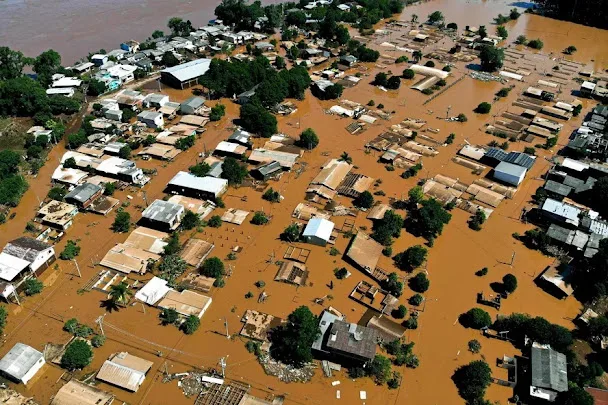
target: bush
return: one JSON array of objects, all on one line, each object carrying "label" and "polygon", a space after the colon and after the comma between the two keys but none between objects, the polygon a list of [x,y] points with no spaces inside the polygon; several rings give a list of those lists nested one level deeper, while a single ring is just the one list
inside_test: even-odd
[{"label": "bush", "polygon": [[259,342],[254,342],[256,341],[249,340],[245,345],[246,348],[249,353],[252,353],[258,356],[261,354],[261,346]]},{"label": "bush", "polygon": [[415,72],[411,69],[405,69],[402,73],[402,77],[405,79],[413,79],[415,76]]},{"label": "bush", "polygon": [[60,201],[62,201],[67,193],[67,190],[62,187],[54,187],[49,190],[47,197],[53,200]]},{"label": "bush", "polygon": [[467,122],[468,120],[468,119],[464,113],[459,113],[461,114],[458,114],[457,118],[459,122]]},{"label": "bush", "polygon": [[484,327],[488,327],[492,325],[492,320],[489,313],[479,308],[473,308],[468,311],[460,316],[459,319],[460,323],[467,328],[480,329]]},{"label": "bush", "polygon": [[413,330],[417,329],[418,325],[417,317],[411,316],[404,322],[403,321],[403,326],[408,329]]},{"label": "bush", "polygon": [[185,213],[180,225],[182,229],[189,230],[193,229],[199,226],[201,222],[199,215],[195,213],[188,209]]},{"label": "bush", "polygon": [[498,97],[507,97],[509,94],[511,90],[511,88],[510,87],[506,87],[501,89],[496,93],[497,98]]},{"label": "bush", "polygon": [[104,184],[104,195],[108,196],[112,196],[114,194],[116,187],[115,183],[109,182]]},{"label": "bush", "polygon": [[164,325],[175,324],[179,318],[179,314],[178,313],[175,309],[171,308],[163,308],[159,315],[162,325]]},{"label": "bush", "polygon": [[91,339],[91,343],[93,347],[97,348],[101,347],[105,344],[106,338],[105,336],[101,335],[96,335]]},{"label": "bush", "polygon": [[479,341],[475,339],[468,341],[468,350],[475,354],[478,353],[481,349],[481,345]]},{"label": "bush", "polygon": [[435,63],[431,60],[430,60],[426,62],[424,66],[433,68],[435,67]]},{"label": "bush", "polygon": [[214,215],[207,221],[208,226],[215,228],[219,228],[222,224],[222,220],[220,216],[218,215]]},{"label": "bush", "polygon": [[39,280],[34,278],[29,278],[24,284],[24,291],[27,296],[30,296],[38,294],[43,290],[44,286],[44,284],[40,281]]},{"label": "bush", "polygon": [[369,100],[367,104],[367,106],[374,106],[375,104],[374,100]]},{"label": "bush", "polygon": [[566,55],[571,55],[577,51],[577,48],[575,46],[571,45],[564,49],[563,53],[568,54]]},{"label": "bush", "polygon": [[447,65],[443,67],[442,70],[443,71],[447,72],[451,72],[452,69],[451,68],[449,65]]},{"label": "bush", "polygon": [[185,334],[190,335],[192,334],[199,328],[200,324],[200,319],[195,315],[190,315],[181,325],[181,329]]},{"label": "bush", "polygon": [[254,215],[251,221],[252,224],[257,225],[263,225],[269,222],[269,219],[264,212],[258,211],[257,211]]},{"label": "bush", "polygon": [[544,43],[539,39],[535,39],[528,41],[527,46],[533,49],[540,50],[544,47]]},{"label": "bush", "polygon": [[67,347],[61,359],[61,365],[62,367],[71,371],[82,369],[87,366],[91,362],[93,355],[92,349],[86,341],[82,340],[73,340]]},{"label": "bush", "polygon": [[485,267],[476,272],[475,275],[479,277],[484,276],[488,273],[488,269],[489,268]]},{"label": "bush", "polygon": [[72,318],[70,319],[64,323],[63,330],[72,334],[74,334],[78,328],[79,324],[78,320],[76,318]]},{"label": "bush", "polygon": [[275,203],[276,203],[280,202],[281,196],[279,192],[274,190],[271,186],[262,196],[262,199]]},{"label": "bush", "polygon": [[392,255],[392,247],[390,246],[386,246],[388,247],[384,247],[383,251],[382,249],[382,254],[387,257],[391,257]]},{"label": "bush", "polygon": [[458,390],[460,396],[469,403],[480,403],[485,394],[486,389],[492,383],[491,370],[486,362],[479,360],[459,367],[454,373],[452,378]]},{"label": "bush", "polygon": [[522,35],[519,35],[516,39],[515,43],[521,45],[525,45],[527,44],[527,40],[526,36]]},{"label": "bush", "polygon": [[286,228],[280,236],[281,240],[283,240],[289,242],[294,242],[298,240],[300,235],[300,230],[297,224],[291,224]]},{"label": "bush", "polygon": [[334,269],[334,274],[337,279],[343,279],[347,276],[348,272],[348,270],[344,267],[343,267],[339,269]]},{"label": "bush", "polygon": [[486,216],[485,212],[480,209],[478,209],[474,215],[473,215],[469,221],[469,227],[474,230],[478,231],[481,230],[481,226],[486,220]]},{"label": "bush", "polygon": [[195,176],[199,177],[203,177],[207,175],[210,171],[211,169],[210,165],[204,162],[199,162],[194,165],[189,167],[189,172]]},{"label": "bush", "polygon": [[411,297],[410,297],[408,301],[410,305],[418,306],[422,303],[424,299],[422,295],[420,294],[416,294]]},{"label": "bush", "polygon": [[80,252],[80,248],[76,243],[76,242],[72,240],[68,240],[66,245],[63,250],[60,254],[60,259],[65,260],[71,260],[78,256]]},{"label": "bush", "polygon": [[491,104],[486,102],[483,102],[479,104],[474,111],[475,112],[481,114],[488,114],[491,110]]},{"label": "bush", "polygon": [[330,249],[329,254],[332,256],[336,256],[340,254],[340,251],[336,248],[332,246]]},{"label": "bush", "polygon": [[401,82],[400,78],[397,76],[393,76],[389,78],[386,85],[386,88],[394,90],[399,89]]},{"label": "bush", "polygon": [[219,121],[225,114],[225,105],[224,105],[220,103],[217,104],[211,108],[211,113],[210,111],[209,119],[212,121]]},{"label": "bush", "polygon": [[409,286],[414,292],[423,293],[429,289],[430,285],[430,281],[427,277],[425,273],[419,273],[409,280]]},{"label": "bush", "polygon": [[223,262],[217,257],[206,258],[199,270],[205,276],[215,278],[219,278],[225,275],[225,270]]}]

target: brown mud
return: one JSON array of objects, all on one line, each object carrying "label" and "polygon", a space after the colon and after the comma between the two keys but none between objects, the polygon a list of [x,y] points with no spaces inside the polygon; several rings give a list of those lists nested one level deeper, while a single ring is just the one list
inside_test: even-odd
[{"label": "brown mud", "polygon": [[[370,64],[368,74],[355,88],[345,90],[343,98],[364,104],[373,99],[395,113],[390,121],[379,120],[358,136],[349,135],[344,128],[352,121],[323,113],[335,103],[319,101],[308,93],[295,114],[279,118],[279,131],[295,137],[305,128],[313,127],[321,139],[319,146],[300,160],[307,168],[299,175],[295,170],[269,183],[286,198],[277,205],[261,200],[261,193],[249,188],[231,188],[223,198],[227,208],[265,211],[273,217],[269,224],[260,228],[246,222],[240,226],[223,224],[221,228],[183,232],[182,240],[192,235],[215,242],[213,255],[225,259],[232,247],[243,247],[236,260],[224,262],[234,270],[223,289],[212,290],[213,303],[202,319],[201,327],[193,336],[186,336],[172,326],[160,326],[157,309],[138,305],[105,314],[104,330],[109,339],[103,347],[95,350],[94,360],[84,373],[96,371],[111,353],[125,350],[155,362],[139,392],[132,394],[101,382],[100,387],[115,393],[119,399],[134,404],[190,404],[174,381],[163,385],[161,371],[182,372],[197,367],[217,367],[220,357],[227,356],[227,378],[249,383],[257,396],[285,395],[289,404],[360,403],[359,390],[367,391],[368,404],[462,404],[450,378],[455,368],[474,359],[485,358],[499,379],[505,371],[494,367],[496,358],[517,353],[510,343],[483,338],[479,332],[465,329],[457,323],[458,315],[475,306],[476,292],[490,292],[489,284],[510,272],[517,276],[520,286],[504,303],[499,313],[526,312],[570,328],[581,307],[575,299],[557,300],[535,286],[533,279],[553,260],[523,246],[510,235],[532,228],[517,220],[522,208],[530,205],[531,196],[542,181],[538,179],[547,169],[549,152],[539,150],[539,158],[513,199],[504,201],[478,233],[467,228],[468,213],[455,209],[452,220],[431,249],[426,269],[432,282],[417,330],[407,331],[406,338],[415,342],[414,352],[420,357],[419,369],[394,368],[403,374],[403,384],[397,391],[375,386],[370,379],[349,380],[345,371],[328,380],[319,369],[310,384],[287,384],[265,374],[253,355],[244,350],[245,340],[237,337],[243,312],[251,308],[284,318],[299,305],[307,305],[317,314],[323,309],[313,299],[331,295],[325,302],[344,313],[349,321],[358,322],[365,308],[347,297],[358,281],[370,279],[337,256],[328,255],[329,248],[296,244],[312,251],[307,263],[311,286],[297,288],[272,281],[278,267],[267,259],[281,260],[288,245],[278,240],[278,236],[292,220],[291,212],[304,197],[304,189],[329,157],[337,157],[344,151],[351,155],[358,171],[383,182],[372,191],[383,190],[387,196],[376,198],[382,202],[404,195],[420,179],[442,173],[468,183],[479,177],[450,160],[466,140],[472,144],[486,144],[495,138],[484,133],[483,127],[496,113],[505,112],[523,89],[534,83],[539,74],[534,72],[528,83],[517,83],[509,96],[494,104],[492,115],[477,115],[471,111],[480,101],[490,101],[502,85],[496,82],[485,83],[466,77],[430,103],[421,105],[428,97],[409,88],[412,82],[402,81],[401,90],[385,93],[369,84],[379,69]],[[83,276],[79,278],[72,263],[58,261],[58,269],[43,274],[49,284],[40,296],[25,299],[21,307],[11,303],[2,354],[19,340],[41,350],[47,342],[62,343],[70,338],[62,329],[63,322],[73,316],[93,327],[96,318],[107,312],[100,304],[105,297],[99,291],[79,291],[101,268],[95,265],[112,246],[127,236],[109,231],[115,213],[103,217],[88,213],[80,214],[56,249],[59,253],[68,239],[79,239],[83,250],[77,259]],[[437,157],[423,159],[424,168],[417,178],[401,179],[401,170],[390,172],[377,162],[378,153],[365,154],[364,144],[407,116],[427,120],[427,126],[441,130],[438,134],[424,133],[442,142],[451,132],[457,134],[454,144],[440,148]],[[148,201],[164,197],[163,188],[178,170],[185,170],[198,159],[198,153],[212,148],[231,133],[232,119],[238,116],[238,106],[225,99],[227,118],[210,125],[194,147],[170,163],[137,160],[141,167],[158,169],[158,173],[145,188]],[[58,146],[50,153],[49,160],[36,178],[29,179],[30,188],[17,209],[17,217],[0,227],[0,246],[21,234],[50,187],[50,176],[65,148]],[[485,3],[469,3],[441,0],[406,9],[404,19],[414,12],[423,17],[435,9],[443,10],[447,21],[456,21],[460,26],[488,24],[490,19],[503,10]],[[63,371],[50,365],[27,387],[17,385],[16,389],[44,404],[60,388]],[[572,35],[566,44],[546,39],[544,52],[557,52],[573,42],[579,50],[574,59],[586,55],[606,67],[607,51],[597,40],[589,50]],[[513,32],[540,32],[548,26],[557,31],[572,24],[522,14]],[[130,189],[115,194],[122,202],[133,196],[127,209],[136,221],[145,205],[142,190]],[[395,254],[423,241],[403,231],[392,247]],[[253,283],[263,279],[269,299],[264,303],[245,299],[246,292],[260,293]],[[492,384],[486,397],[505,403],[512,391]],[[464,124],[441,120],[450,105],[453,116],[463,111],[470,119]],[[567,123],[559,136],[559,145],[564,145],[568,134],[581,122],[580,116]],[[333,268],[346,266],[353,276],[341,281],[334,279]],[[474,338],[482,342],[481,354],[473,355],[467,351],[467,342]],[[178,101],[191,96],[191,91],[162,90]],[[448,85],[467,72],[463,63],[456,64]],[[356,228],[372,226],[362,212],[356,218]],[[349,241],[340,235],[334,247],[343,253]],[[390,271],[395,270],[390,259],[382,256],[379,266]],[[572,81],[559,97],[571,101]],[[482,267],[489,267],[488,275],[480,278],[473,274]],[[404,304],[413,293],[406,286],[401,300]],[[523,150],[525,144],[512,142],[510,150]],[[391,65],[387,69],[399,73],[406,65]],[[338,228],[343,224],[345,217],[333,217]],[[339,196],[339,202],[350,207],[350,200]],[[225,319],[232,339],[225,337]],[[331,387],[333,380],[341,380],[341,385]],[[598,38],[607,33],[594,29]],[[341,390],[341,400],[336,399],[336,389]],[[584,100],[585,111],[593,104]],[[514,252],[514,265],[508,265]],[[493,317],[499,312],[487,309]],[[333,291],[327,287],[333,281]]]}]

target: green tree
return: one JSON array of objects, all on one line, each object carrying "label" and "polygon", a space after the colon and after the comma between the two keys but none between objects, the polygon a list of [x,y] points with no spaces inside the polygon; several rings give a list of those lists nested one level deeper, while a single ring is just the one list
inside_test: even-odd
[{"label": "green tree", "polygon": [[403,305],[399,305],[399,307],[392,312],[392,316],[397,319],[404,319],[407,313],[407,308]]},{"label": "green tree", "polygon": [[368,209],[372,207],[374,203],[374,199],[372,194],[368,191],[367,190],[363,192],[362,192],[354,199],[353,204],[357,207],[363,209]]},{"label": "green tree", "polygon": [[173,232],[166,240],[167,244],[163,247],[163,255],[167,256],[171,255],[175,255],[181,251],[181,246],[179,238],[179,233],[177,232]]},{"label": "green tree", "polygon": [[219,278],[225,275],[225,270],[224,263],[217,257],[206,258],[199,270],[203,275],[208,277],[215,278]]},{"label": "green tree", "polygon": [[481,226],[486,220],[486,215],[484,211],[480,209],[478,209],[474,215],[471,218],[469,222],[469,227],[474,230],[478,231],[481,230]]},{"label": "green tree", "polygon": [[172,51],[167,51],[163,53],[161,60],[161,64],[167,67],[172,67],[177,65],[180,63],[179,61]]},{"label": "green tree", "polygon": [[413,55],[413,58],[417,64],[421,59],[422,59],[423,55],[421,51],[419,50],[415,50],[412,55]]},{"label": "green tree", "polygon": [[440,22],[444,21],[444,16],[442,12],[440,11],[434,11],[434,12],[428,15],[428,21],[432,24],[440,23]]},{"label": "green tree", "polygon": [[105,344],[106,338],[105,336],[101,335],[96,335],[91,339],[91,343],[93,347],[97,348],[101,347]]},{"label": "green tree", "polygon": [[568,390],[564,392],[558,393],[557,397],[555,400],[555,405],[592,405],[595,403],[593,398],[588,392],[576,385],[571,385]]},{"label": "green tree", "polygon": [[527,40],[526,36],[522,35],[519,35],[516,39],[515,43],[521,45],[525,45],[527,44]]},{"label": "green tree", "polygon": [[117,211],[112,227],[112,231],[120,233],[125,233],[129,231],[131,226],[131,218],[130,214],[126,211],[121,209]]},{"label": "green tree", "polygon": [[388,80],[386,86],[387,89],[390,89],[395,90],[399,88],[401,83],[399,76],[391,76]]},{"label": "green tree", "polygon": [[423,293],[429,289],[430,285],[430,281],[427,277],[425,273],[418,273],[414,277],[409,279],[409,286],[414,292]]},{"label": "green tree", "polygon": [[299,238],[300,234],[300,230],[297,224],[290,224],[283,232],[280,236],[281,240],[283,240],[289,242],[296,242]]},{"label": "green tree", "polygon": [[493,72],[499,69],[503,66],[504,60],[504,52],[502,48],[497,48],[493,46],[489,45],[485,45],[481,47],[480,54],[481,66],[482,70],[489,72]]},{"label": "green tree", "polygon": [[263,105],[259,101],[254,99],[254,100],[242,106],[240,112],[240,119],[244,129],[250,132],[258,134],[263,137],[268,137],[277,132],[277,121],[275,117],[265,109]]},{"label": "green tree", "polygon": [[401,229],[403,228],[403,218],[392,210],[388,210],[382,219],[375,222],[373,227],[373,231],[371,237],[378,242],[385,246],[388,246],[392,244],[392,239],[400,236]]},{"label": "green tree", "polygon": [[300,135],[298,142],[298,146],[311,150],[317,147],[319,143],[319,139],[314,130],[310,128],[306,128]]},{"label": "green tree", "polygon": [[279,192],[274,190],[271,186],[270,188],[265,191],[261,198],[270,202],[276,203],[280,202],[281,198],[281,196]]},{"label": "green tree", "polygon": [[63,201],[63,199],[67,193],[67,190],[62,187],[57,186],[50,189],[47,195],[47,197],[53,200],[59,201]]},{"label": "green tree", "polygon": [[82,369],[91,363],[93,355],[92,349],[85,340],[73,340],[67,347],[61,359],[61,366],[66,369],[72,371]]},{"label": "green tree", "polygon": [[119,151],[119,157],[123,158],[124,159],[129,159],[131,155],[132,151],[130,146],[129,145],[125,145],[121,147]]},{"label": "green tree", "polygon": [[516,290],[517,286],[517,278],[512,274],[509,273],[502,277],[502,286],[504,290],[507,294],[511,294],[512,293]]},{"label": "green tree", "polygon": [[187,209],[181,222],[181,227],[186,230],[190,230],[195,228],[199,226],[201,222],[199,215],[191,211],[192,210]]},{"label": "green tree", "polygon": [[510,11],[509,18],[512,20],[517,20],[520,16],[521,15],[517,9],[516,8],[512,8]]},{"label": "green tree", "polygon": [[475,354],[478,353],[481,349],[481,344],[478,340],[474,339],[468,342],[468,347],[469,351]]},{"label": "green tree", "polygon": [[388,278],[380,282],[380,286],[391,294],[397,298],[401,296],[403,288],[403,283],[399,280],[398,275],[394,272],[389,274]]},{"label": "green tree", "polygon": [[165,33],[163,31],[159,30],[154,30],[151,36],[154,40],[155,39],[161,38],[165,36]]},{"label": "green tree", "polygon": [[80,252],[80,248],[75,241],[71,240],[68,240],[63,250],[60,254],[60,259],[65,260],[71,260],[78,256]]},{"label": "green tree", "polygon": [[226,179],[230,185],[240,185],[248,174],[247,168],[243,165],[239,163],[236,159],[231,157],[227,157],[224,161],[222,168],[222,178]]},{"label": "green tree", "polygon": [[482,25],[479,27],[478,34],[482,39],[486,37],[487,37],[487,31],[485,26],[483,25]]},{"label": "green tree", "polygon": [[87,90],[87,94],[91,96],[98,96],[104,94],[106,91],[106,87],[105,83],[96,79],[91,79],[88,84]]},{"label": "green tree", "polygon": [[163,308],[159,315],[162,325],[164,325],[175,324],[179,318],[179,315],[177,311],[173,308]]},{"label": "green tree", "polygon": [[225,114],[225,106],[226,105],[219,103],[212,107],[211,108],[209,119],[212,121],[219,121]]},{"label": "green tree", "polygon": [[410,297],[408,301],[411,305],[418,306],[422,303],[424,299],[422,295],[420,294],[415,294],[411,297]]},{"label": "green tree", "polygon": [[181,329],[185,334],[190,335],[194,333],[200,326],[200,319],[195,315],[191,315],[186,318],[186,319],[181,325]]},{"label": "green tree", "polygon": [[409,202],[410,202],[415,205],[416,205],[423,201],[424,199],[424,194],[423,190],[421,186],[416,186],[414,187],[408,191]]},{"label": "green tree", "polygon": [[43,291],[44,285],[40,280],[33,278],[29,278],[24,284],[24,291],[27,296],[30,296],[38,294]]},{"label": "green tree", "polygon": [[112,196],[114,194],[116,187],[115,183],[109,182],[108,183],[104,183],[104,195],[108,196]]},{"label": "green tree", "polygon": [[25,57],[21,52],[12,50],[6,46],[2,46],[0,49],[0,80],[8,80],[17,78],[21,76],[24,67],[32,62],[29,58]]},{"label": "green tree", "polygon": [[459,367],[453,374],[452,379],[456,386],[461,397],[470,403],[474,403],[483,399],[486,390],[492,381],[490,366],[484,361],[478,360]]},{"label": "green tree", "polygon": [[484,327],[488,327],[492,325],[492,320],[489,314],[485,311],[479,308],[473,308],[468,311],[460,316],[460,321],[462,325],[468,328],[479,329]]},{"label": "green tree", "polygon": [[312,361],[312,355],[311,348],[312,344],[321,334],[318,324],[318,318],[305,306],[301,306],[295,310],[288,316],[287,323],[279,326],[272,330],[270,337],[273,349],[271,352],[272,357],[284,363],[299,368]]},{"label": "green tree", "polygon": [[427,249],[420,245],[416,245],[410,247],[403,252],[395,256],[395,265],[402,270],[411,271],[416,268],[417,268],[423,264],[427,257],[428,251]]},{"label": "green tree", "polygon": [[194,175],[198,177],[204,177],[210,172],[211,168],[206,162],[199,162],[194,165],[189,167],[189,172]]},{"label": "green tree", "polygon": [[372,361],[367,365],[368,368],[367,373],[372,376],[377,384],[384,384],[390,377],[391,365],[391,361],[387,358],[380,355],[376,355]]},{"label": "green tree", "polygon": [[577,48],[575,46],[571,45],[564,49],[563,53],[569,55],[571,55],[577,51]]},{"label": "green tree", "polygon": [[264,212],[258,211],[257,211],[252,218],[251,223],[255,225],[263,225],[269,222],[269,218],[268,217]]},{"label": "green tree", "polygon": [[164,256],[162,262],[159,267],[160,275],[161,278],[167,280],[170,285],[174,285],[177,278],[185,272],[187,265],[185,261],[177,255],[168,255]]},{"label": "green tree", "polygon": [[121,304],[126,305],[133,293],[130,289],[129,285],[124,281],[114,285],[110,286],[109,296],[111,301],[115,304]]},{"label": "green tree", "polygon": [[451,214],[436,200],[433,198],[420,202],[420,208],[411,212],[408,219],[409,223],[409,227],[414,233],[429,239],[438,237],[443,232],[443,226],[451,220]]},{"label": "green tree", "polygon": [[508,36],[508,32],[506,28],[503,26],[501,25],[497,27],[496,30],[497,35],[504,39],[506,39]]},{"label": "green tree", "polygon": [[219,228],[222,224],[223,221],[219,215],[213,215],[208,221],[208,226],[212,227],[213,228]]},{"label": "green tree", "polygon": [[61,56],[55,51],[51,49],[43,52],[37,57],[34,59],[32,67],[37,76],[38,81],[45,87],[48,87],[52,82],[52,75],[58,72],[61,67]]},{"label": "green tree", "polygon": [[544,47],[544,43],[539,39],[534,39],[529,41],[528,40],[527,46],[534,49],[539,50],[540,50]]},{"label": "green tree", "polygon": [[491,104],[486,102],[483,102],[479,104],[474,111],[479,114],[488,114],[491,110]]},{"label": "green tree", "polygon": [[388,76],[387,74],[383,72],[378,72],[380,73],[377,73],[374,79],[374,85],[379,86],[386,86],[388,81]]}]

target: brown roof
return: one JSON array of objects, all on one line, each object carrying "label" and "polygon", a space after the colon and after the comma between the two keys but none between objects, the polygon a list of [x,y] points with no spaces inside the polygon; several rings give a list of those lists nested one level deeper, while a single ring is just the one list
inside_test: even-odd
[{"label": "brown roof", "polygon": [[604,390],[596,388],[588,387],[584,388],[594,399],[594,405],[608,405],[608,390]]},{"label": "brown roof", "polygon": [[250,338],[262,341],[267,340],[267,335],[270,329],[280,325],[283,321],[279,318],[271,315],[253,310],[247,310],[241,320],[244,324],[240,332],[241,335]]},{"label": "brown roof", "polygon": [[194,315],[200,318],[212,302],[212,298],[189,290],[183,290],[181,293],[174,290],[170,290],[161,301],[158,302],[157,306],[163,308],[173,308],[179,313],[186,316]]},{"label": "brown roof", "polygon": [[188,264],[195,267],[198,267],[214,248],[214,244],[208,242],[200,239],[193,238],[188,240],[186,244],[180,253],[180,257]]},{"label": "brown roof", "polygon": [[106,360],[97,374],[96,378],[125,389],[135,392],[143,382],[146,373],[152,367],[153,363],[147,360],[131,355],[127,352],[115,353]]},{"label": "brown roof", "polygon": [[163,252],[163,248],[166,244],[163,240],[169,237],[169,234],[165,232],[161,232],[156,230],[144,227],[138,227],[130,234],[123,244],[129,247],[141,249],[153,253],[159,254]]},{"label": "brown roof", "polygon": [[104,266],[127,274],[131,272],[145,273],[147,269],[147,265],[149,261],[156,261],[160,259],[159,255],[145,251],[145,250],[130,247],[124,244],[118,244],[110,249],[101,261],[100,264]]},{"label": "brown roof", "polygon": [[382,253],[383,247],[368,235],[362,232],[358,232],[347,251],[346,256],[356,264],[365,270],[370,271],[375,269]]},{"label": "brown roof", "polygon": [[393,322],[389,318],[385,316],[382,317],[376,316],[371,317],[366,326],[376,330],[378,334],[383,340],[388,342],[396,340],[401,338],[405,334],[406,328],[397,323]]},{"label": "brown roof", "polygon": [[275,277],[275,281],[281,281],[293,284],[300,285],[305,285],[308,276],[308,272],[304,264],[291,261],[284,261],[281,265]]},{"label": "brown roof", "polygon": [[59,390],[51,402],[51,405],[110,405],[113,401],[114,395],[89,385],[76,380],[71,380]]},{"label": "brown roof", "polygon": [[386,204],[378,204],[371,208],[366,218],[368,219],[377,220],[383,219],[386,212],[386,211],[390,209],[390,206]]},{"label": "brown roof", "polygon": [[313,184],[323,185],[333,190],[337,188],[344,179],[353,166],[346,162],[335,159],[331,159],[324,164],[322,169],[310,183]]}]

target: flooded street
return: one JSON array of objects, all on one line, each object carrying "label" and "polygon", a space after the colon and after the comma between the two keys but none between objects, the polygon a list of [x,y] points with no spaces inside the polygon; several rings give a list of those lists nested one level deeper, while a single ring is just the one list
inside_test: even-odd
[{"label": "flooded street", "polygon": [[[428,97],[409,88],[416,80],[402,80],[400,90],[384,92],[369,84],[380,70],[398,75],[407,65],[365,65],[359,85],[345,90],[341,98],[365,104],[371,99],[393,113],[389,121],[380,119],[357,135],[350,135],[345,128],[353,120],[324,113],[337,102],[316,100],[308,91],[293,115],[278,118],[279,131],[296,138],[308,126],[319,134],[320,145],[299,160],[301,169],[288,172],[269,184],[285,198],[275,205],[261,199],[262,193],[251,188],[231,188],[223,198],[227,208],[266,212],[272,219],[266,226],[223,224],[220,228],[186,231],[181,234],[182,243],[192,235],[216,244],[211,255],[225,259],[235,246],[242,248],[235,260],[224,260],[233,270],[224,287],[211,289],[213,302],[202,319],[199,331],[188,337],[172,326],[160,326],[157,308],[135,305],[109,313],[100,303],[106,298],[99,290],[85,291],[84,286],[103,268],[95,265],[114,244],[124,241],[127,235],[110,232],[114,211],[105,217],[89,213],[79,213],[64,239],[55,248],[58,253],[69,239],[78,240],[82,250],[77,258],[83,278],[78,277],[74,263],[57,260],[58,268],[44,273],[46,287],[41,295],[25,299],[22,306],[10,304],[2,354],[19,341],[41,350],[47,342],[64,343],[71,337],[61,329],[65,320],[74,317],[90,326],[104,313],[104,330],[109,340],[95,352],[93,362],[78,377],[97,371],[112,352],[125,351],[155,362],[139,391],[133,394],[101,382],[99,388],[114,392],[119,400],[134,404],[193,404],[193,398],[186,398],[175,382],[162,383],[162,372],[184,372],[195,368],[218,368],[219,358],[227,356],[226,378],[251,384],[253,394],[263,398],[285,394],[287,404],[360,404],[359,390],[367,391],[367,404],[462,404],[450,376],[458,366],[483,357],[491,366],[495,377],[503,378],[506,370],[495,367],[496,358],[520,353],[510,343],[485,338],[477,331],[463,328],[457,321],[460,314],[476,306],[476,293],[491,293],[490,283],[500,281],[507,272],[518,276],[518,290],[504,302],[500,311],[484,307],[493,317],[521,311],[573,329],[572,321],[582,307],[573,297],[561,301],[540,290],[533,280],[553,259],[528,249],[511,236],[516,232],[522,234],[533,226],[519,221],[521,209],[531,205],[531,196],[542,183],[540,177],[549,168],[548,151],[537,149],[538,159],[512,199],[505,199],[477,233],[466,225],[470,215],[454,208],[452,219],[430,249],[426,270],[431,281],[417,329],[406,332],[406,340],[415,342],[414,353],[421,359],[419,368],[392,367],[403,374],[402,385],[398,391],[376,386],[370,378],[350,380],[344,370],[327,379],[319,368],[310,384],[285,383],[266,375],[254,356],[245,349],[246,339],[238,337],[244,310],[253,309],[284,318],[299,305],[306,305],[317,315],[329,304],[344,314],[349,322],[358,322],[366,308],[347,297],[355,285],[368,277],[322,247],[295,243],[312,251],[306,264],[310,273],[307,285],[299,288],[274,281],[278,266],[270,261],[282,260],[288,244],[279,241],[279,235],[292,220],[292,211],[303,199],[307,186],[328,158],[337,158],[344,150],[352,157],[355,171],[383,181],[370,191],[383,191],[385,195],[374,197],[382,203],[405,195],[421,179],[443,174],[469,184],[479,177],[451,160],[465,143],[484,145],[496,138],[484,132],[484,126],[509,109],[520,93],[540,76],[538,69],[527,82],[510,82],[514,87],[509,96],[493,104],[491,115],[477,115],[472,110],[482,101],[491,102],[503,83],[472,80],[463,62],[457,62],[447,83],[455,85],[427,103]],[[164,3],[156,0],[124,4],[112,1],[81,6],[92,14],[85,17],[72,8],[75,18],[66,18],[68,3],[58,0],[57,10],[47,4],[37,15],[32,4],[11,0],[0,3],[1,35],[5,43],[33,55],[50,46],[64,53],[64,61],[73,60],[94,49],[116,47],[121,40],[145,37],[155,29],[165,26],[168,16],[180,15],[201,26],[210,16],[216,3],[195,4],[190,2]],[[438,156],[423,158],[423,169],[416,178],[401,179],[402,168],[391,172],[378,162],[379,152],[366,153],[364,145],[406,117],[427,120],[426,127],[439,131],[423,133],[441,143],[451,133],[457,135],[452,145],[437,146]],[[608,68],[608,34],[604,31],[522,13],[518,21],[509,23],[509,42],[520,34],[544,40],[543,54],[558,53],[571,43],[579,49],[571,58],[588,63],[592,58],[597,70]],[[209,125],[194,147],[169,162],[136,160],[139,167],[159,170],[143,190],[135,188],[117,191],[114,197],[130,203],[127,209],[135,223],[140,217],[146,200],[163,199],[165,186],[176,173],[194,164],[203,150],[210,150],[231,134],[240,106],[225,99],[227,117]],[[512,8],[507,1],[470,1],[438,0],[407,8],[401,17],[408,21],[414,12],[422,18],[434,10],[442,10],[448,22],[455,21],[461,29],[466,25],[486,25],[491,32],[491,18]],[[62,145],[55,147],[37,177],[28,179],[31,186],[16,210],[16,217],[0,227],[0,246],[20,235],[50,188],[50,177],[65,149]],[[63,384],[59,367],[48,365],[27,387],[20,385],[16,389],[46,404]],[[425,241],[404,231],[391,247],[397,253]],[[505,404],[513,390],[494,384],[488,389],[487,399]],[[269,298],[264,304],[244,297],[249,291],[257,296],[260,291],[253,283],[262,280]],[[581,123],[581,116],[565,123],[557,145],[565,145],[568,134]],[[175,102],[191,97],[191,90],[161,89]],[[373,223],[360,211],[355,219],[355,228],[369,232]],[[442,120],[449,108],[451,115],[466,113],[466,124]],[[378,266],[406,277],[383,255]],[[25,20],[40,27],[38,36],[24,35]],[[466,348],[470,339],[481,341],[481,353],[473,355]],[[337,281],[333,269],[345,266],[353,276]],[[563,87],[560,99],[571,101],[575,82]],[[334,247],[342,254],[349,240],[339,235]],[[404,304],[413,293],[406,285],[400,302]],[[336,216],[331,219],[340,229],[347,217]],[[509,150],[521,150],[529,144],[512,142]],[[490,270],[485,277],[476,277],[475,272],[485,266]],[[333,380],[340,380],[341,399],[337,399]],[[339,196],[337,202],[351,207],[351,199]],[[313,302],[319,297],[327,297],[324,307]],[[155,83],[145,86],[146,91],[156,91]],[[583,100],[585,112],[594,104]],[[232,339],[226,339],[225,322]],[[133,279],[149,280],[150,274]],[[567,33],[565,39],[553,33]],[[212,215],[224,213],[219,208]]]}]

